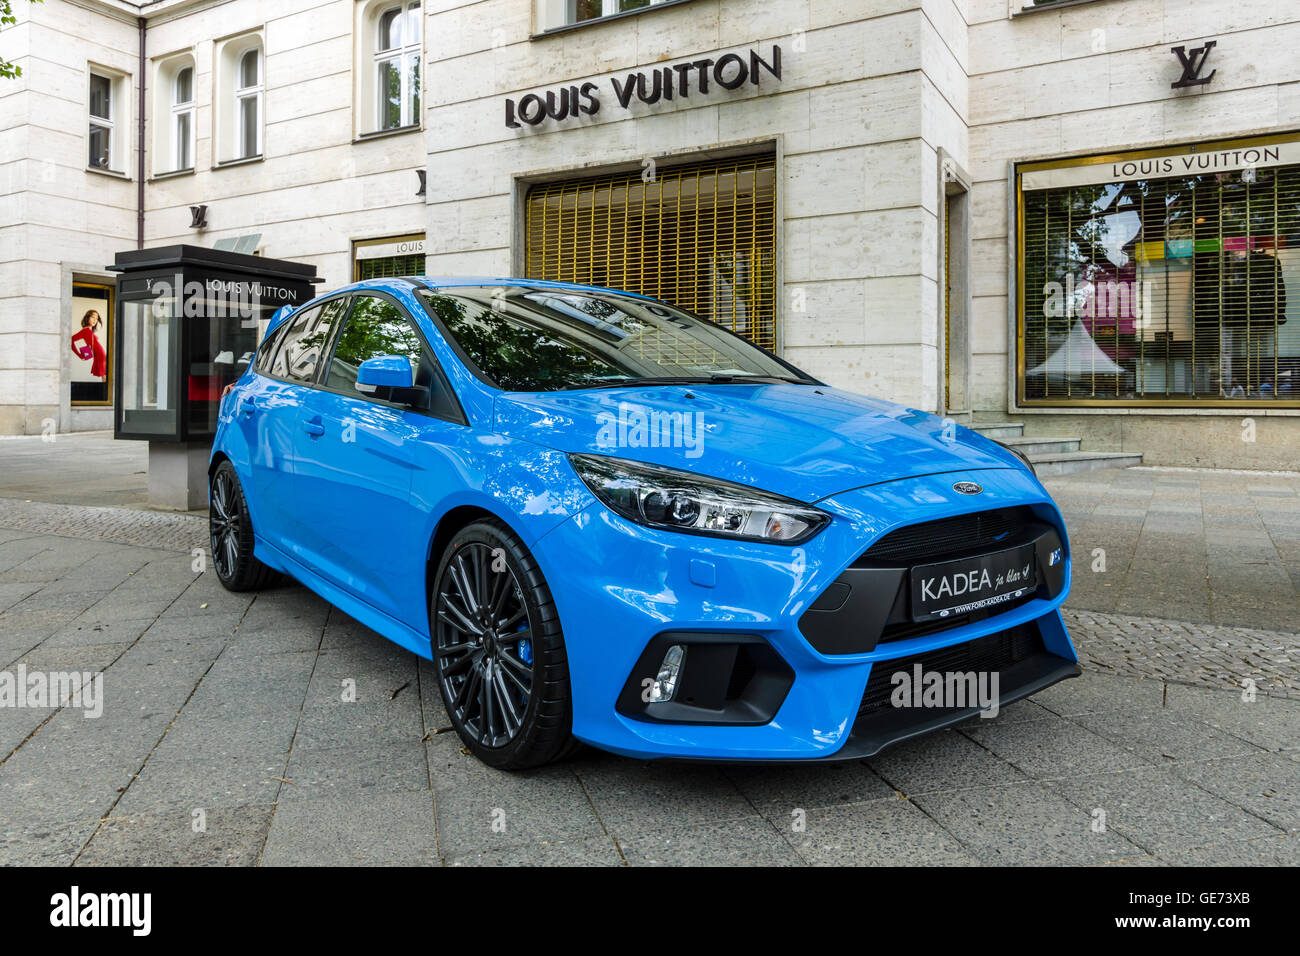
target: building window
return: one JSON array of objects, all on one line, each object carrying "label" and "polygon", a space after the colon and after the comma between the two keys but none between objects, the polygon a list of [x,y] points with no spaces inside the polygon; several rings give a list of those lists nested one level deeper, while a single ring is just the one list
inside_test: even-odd
[{"label": "building window", "polygon": [[265,69],[263,45],[260,35],[255,34],[223,41],[217,52],[216,111],[216,154],[218,164],[260,158],[264,153],[263,132],[264,117]]},{"label": "building window", "polygon": [[95,169],[121,171],[118,153],[118,136],[117,131],[119,83],[117,78],[91,71],[89,79],[89,93],[88,166]]},{"label": "building window", "polygon": [[421,84],[420,71],[422,43],[422,26],[421,5],[417,2],[381,7],[376,15],[373,61],[375,116],[373,130],[382,131],[417,125],[420,121]]},{"label": "building window", "polygon": [[172,136],[171,155],[173,170],[185,170],[193,168],[194,124],[194,70],[192,66],[185,66],[177,70],[172,82],[171,125]]},{"label": "building window", "polygon": [[1013,15],[1032,11],[1036,9],[1041,9],[1049,7],[1060,6],[1068,3],[1072,4],[1084,2],[1086,0],[1011,0],[1012,12]]},{"label": "building window", "polygon": [[197,72],[193,56],[189,52],[170,55],[158,61],[149,90],[153,98],[150,128],[152,140],[147,154],[153,158],[153,175],[165,175],[193,170],[196,162],[197,114]]},{"label": "building window", "polygon": [[717,322],[769,350],[776,347],[776,261],[775,162],[771,156],[659,169],[653,182],[643,182],[641,171],[533,186],[526,200],[526,277],[618,288],[659,298]]},{"label": "building window", "polygon": [[569,23],[576,23],[640,9],[661,3],[666,0],[568,0]]},{"label": "building window", "polygon": [[380,278],[424,275],[426,270],[425,247],[425,238],[422,233],[395,237],[354,241],[354,281],[361,281]]},{"label": "building window", "polygon": [[255,48],[244,52],[239,59],[238,78],[235,94],[237,106],[236,112],[238,124],[238,158],[250,158],[261,154],[261,111],[262,101],[261,54],[259,49]]},{"label": "building window", "polygon": [[1204,404],[1280,401],[1300,404],[1300,137],[1202,145],[1056,163],[1022,164],[1017,171],[1020,193],[1019,395],[1026,404]]},{"label": "building window", "polygon": [[539,22],[543,29],[552,29],[591,21],[661,5],[675,0],[539,0]]}]

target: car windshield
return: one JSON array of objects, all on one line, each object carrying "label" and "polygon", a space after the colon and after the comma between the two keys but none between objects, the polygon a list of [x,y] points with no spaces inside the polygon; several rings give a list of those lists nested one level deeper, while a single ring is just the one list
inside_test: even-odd
[{"label": "car windshield", "polygon": [[639,384],[793,382],[812,384],[813,380],[717,325],[658,302],[605,292],[520,286],[484,287],[420,290],[419,295],[429,312],[442,324],[476,372],[496,386],[509,391],[545,391]]}]

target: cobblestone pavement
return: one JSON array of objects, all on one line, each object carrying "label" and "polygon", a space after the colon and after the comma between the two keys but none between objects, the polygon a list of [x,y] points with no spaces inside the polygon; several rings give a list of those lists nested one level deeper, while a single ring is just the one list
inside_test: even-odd
[{"label": "cobblestone pavement", "polygon": [[207,548],[207,520],[198,515],[147,511],[126,508],[65,505],[0,498],[0,528],[73,537],[84,539],[188,552],[195,548]]}]

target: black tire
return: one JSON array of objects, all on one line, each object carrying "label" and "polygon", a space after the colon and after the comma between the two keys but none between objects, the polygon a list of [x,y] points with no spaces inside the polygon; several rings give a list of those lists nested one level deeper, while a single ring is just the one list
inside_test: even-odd
[{"label": "black tire", "polygon": [[430,598],[430,623],[434,669],[447,713],[466,747],[483,762],[499,769],[518,770],[558,761],[580,747],[571,735],[572,711],[567,657],[557,608],[539,567],[518,537],[501,522],[489,518],[469,524],[452,538],[439,561]]},{"label": "black tire", "polygon": [[210,481],[209,540],[214,569],[221,584],[227,589],[236,592],[261,589],[279,581],[280,575],[254,557],[254,533],[244,494],[235,469],[228,460],[221,462],[212,474]]}]

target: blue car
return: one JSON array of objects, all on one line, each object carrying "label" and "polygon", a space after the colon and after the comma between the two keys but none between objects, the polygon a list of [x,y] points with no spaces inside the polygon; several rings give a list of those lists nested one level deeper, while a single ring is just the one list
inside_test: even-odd
[{"label": "blue car", "polygon": [[362,281],[275,316],[248,370],[223,396],[210,469],[212,554],[221,583],[233,590],[258,588],[288,574],[365,625],[432,662],[446,709],[467,748],[491,766],[515,770],[558,760],[581,742],[635,758],[798,761],[863,758],[895,742],[981,714],[1080,672],[1059,611],[1070,581],[1070,555],[1062,516],[1022,455],[933,415],[827,386],[740,336],[661,301],[606,289],[530,280],[415,277]]}]

